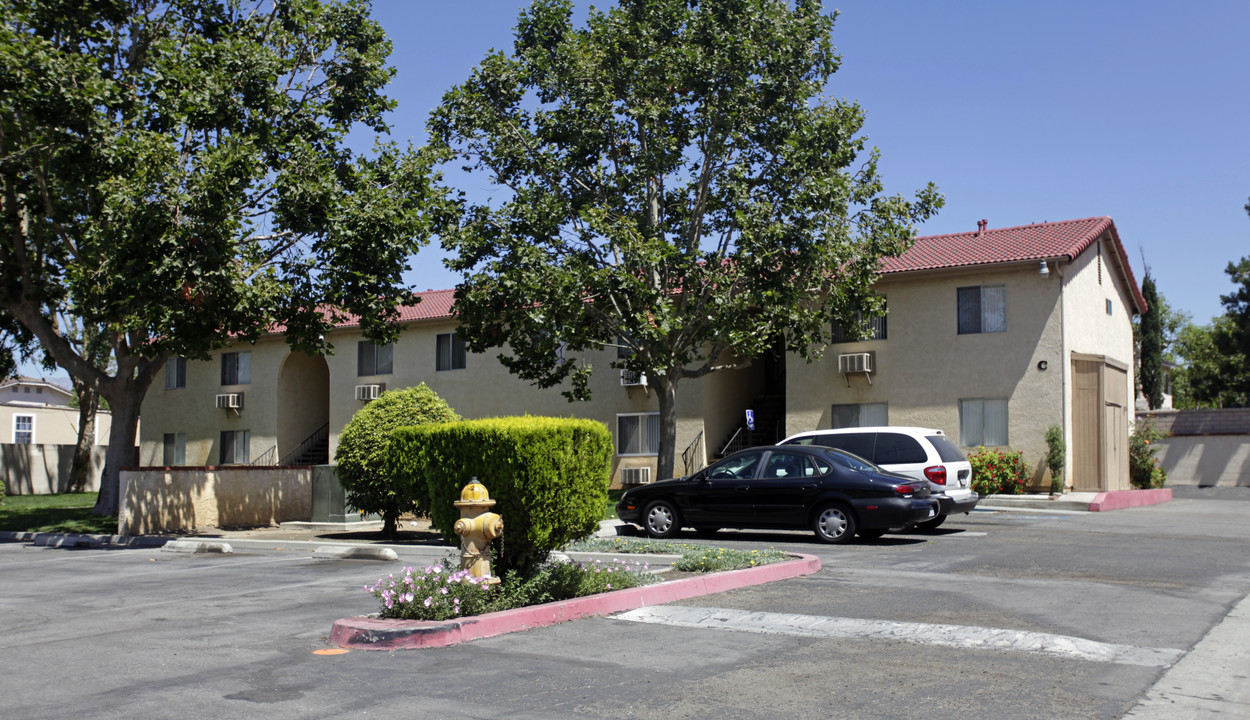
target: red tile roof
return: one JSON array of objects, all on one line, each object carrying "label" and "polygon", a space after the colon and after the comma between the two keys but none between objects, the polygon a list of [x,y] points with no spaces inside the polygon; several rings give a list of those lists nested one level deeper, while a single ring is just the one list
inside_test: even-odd
[{"label": "red tile roof", "polygon": [[[887,258],[882,264],[881,274],[889,274],[1021,262],[1032,260],[1072,260],[1107,232],[1115,250],[1115,265],[1121,269],[1123,278],[1132,291],[1132,299],[1139,313],[1145,311],[1146,305],[1128,262],[1113,221],[1108,217],[1095,217],[1085,219],[1042,223],[1006,228],[916,238],[913,246],[899,258]],[[420,300],[416,305],[401,308],[398,322],[407,322],[453,318],[454,290],[447,289],[415,293]],[[336,323],[336,327],[356,327],[359,323],[358,318],[346,318]]]},{"label": "red tile roof", "polygon": [[882,264],[881,274],[887,274],[1021,262],[1032,260],[1073,260],[1105,233],[1113,244],[1115,265],[1120,269],[1126,285],[1130,287],[1137,312],[1145,312],[1146,304],[1128,261],[1113,221],[1108,216],[1076,220],[1041,223],[1022,226],[916,238],[913,246],[900,257],[886,259]]},{"label": "red tile roof", "polygon": [[[420,301],[414,305],[401,307],[397,322],[404,323],[416,321],[440,319],[453,317],[454,290],[431,290],[415,293]],[[343,328],[359,326],[359,318],[353,316],[339,320],[334,326]]]}]

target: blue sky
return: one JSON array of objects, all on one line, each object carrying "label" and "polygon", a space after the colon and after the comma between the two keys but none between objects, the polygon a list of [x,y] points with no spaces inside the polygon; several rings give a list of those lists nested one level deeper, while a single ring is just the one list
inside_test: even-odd
[{"label": "blue sky", "polygon": [[[1143,256],[1168,302],[1203,324],[1223,312],[1218,296],[1233,290],[1224,271],[1228,262],[1250,254],[1250,218],[1242,208],[1250,194],[1250,101],[1245,81],[1250,67],[1250,1],[1200,0],[1189,3],[1117,0],[1000,1],[843,0],[826,6],[840,11],[833,38],[844,62],[827,87],[828,96],[859,101],[867,113],[865,133],[882,154],[881,169],[888,192],[910,194],[932,180],[946,196],[946,207],[917,231],[922,235],[972,231],[983,217],[996,227],[1107,215],[1114,219],[1139,282],[1144,275]],[[389,119],[394,140],[424,143],[426,118],[448,88],[464,80],[491,48],[510,50],[515,19],[526,3],[515,0],[374,0],[374,14],[395,43],[391,60],[398,72],[388,94],[400,103]],[[406,278],[420,290],[451,288],[458,278],[444,268],[436,242],[417,255]],[[31,365],[23,373],[47,374]],[[591,3],[575,0],[581,13]]]},{"label": "blue sky", "polygon": [[[1218,296],[1233,289],[1223,271],[1229,261],[1250,254],[1250,218],[1242,208],[1250,194],[1250,107],[1244,78],[1250,69],[1250,2],[1225,0],[1167,3],[1154,1],[944,2],[889,0],[848,0],[827,6],[841,10],[833,36],[844,63],[827,88],[827,95],[859,101],[867,113],[865,133],[882,154],[882,172],[889,192],[911,193],[933,180],[946,197],[946,208],[918,230],[923,235],[974,230],[982,217],[996,227],[1107,215],[1114,219],[1139,281],[1144,274],[1143,253],[1161,292],[1174,307],[1191,312],[1198,323],[1223,313]],[[462,81],[491,48],[509,50],[516,17],[524,3],[513,0],[472,0],[457,3],[374,0],[375,15],[395,44],[392,61],[398,72],[389,93],[400,105],[390,119],[394,138],[423,143],[425,118],[447,88]],[[432,246],[415,257],[409,277],[420,289],[452,287],[457,278],[441,266],[441,254]]]}]

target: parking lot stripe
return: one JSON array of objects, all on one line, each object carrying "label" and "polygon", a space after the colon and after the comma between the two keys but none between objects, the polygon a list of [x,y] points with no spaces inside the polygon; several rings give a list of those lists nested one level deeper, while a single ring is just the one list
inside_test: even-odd
[{"label": "parking lot stripe", "polygon": [[1169,667],[1184,654],[1182,650],[1140,647],[1106,643],[1070,636],[996,628],[940,624],[917,623],[731,610],[727,609],[677,606],[654,606],[612,615],[612,619],[685,627],[822,638],[880,639],[970,649],[991,649],[1045,654],[1096,662],[1103,662],[1150,667]]}]

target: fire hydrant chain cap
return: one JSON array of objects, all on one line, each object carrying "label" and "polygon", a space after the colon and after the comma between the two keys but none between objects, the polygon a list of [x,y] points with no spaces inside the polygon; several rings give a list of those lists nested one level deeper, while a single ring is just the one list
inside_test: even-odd
[{"label": "fire hydrant chain cap", "polygon": [[488,491],[483,484],[476,482],[471,482],[464,487],[462,491],[460,500],[464,502],[480,502],[490,500]]}]

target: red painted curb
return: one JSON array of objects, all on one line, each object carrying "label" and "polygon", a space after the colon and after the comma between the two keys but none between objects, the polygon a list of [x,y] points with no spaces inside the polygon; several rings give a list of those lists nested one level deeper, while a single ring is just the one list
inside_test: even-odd
[{"label": "red painted curb", "polygon": [[1168,488],[1159,489],[1112,491],[1098,493],[1088,507],[1090,512],[1108,511],[1136,507],[1141,507],[1173,501],[1172,489]]},{"label": "red painted curb", "polygon": [[821,569],[820,559],[812,555],[796,554],[793,560],[756,567],[692,577],[585,597],[446,621],[419,621],[356,617],[335,621],[330,636],[331,643],[352,649],[385,650],[450,646],[472,640],[541,627],[586,617],[603,615],[814,573]]}]

